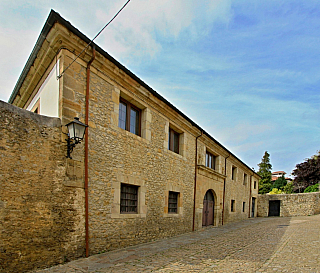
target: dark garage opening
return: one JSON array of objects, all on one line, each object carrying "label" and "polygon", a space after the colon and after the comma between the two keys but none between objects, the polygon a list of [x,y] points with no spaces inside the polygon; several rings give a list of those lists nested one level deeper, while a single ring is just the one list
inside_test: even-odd
[{"label": "dark garage opening", "polygon": [[271,216],[280,216],[280,200],[269,200],[269,212],[268,216],[270,217]]}]

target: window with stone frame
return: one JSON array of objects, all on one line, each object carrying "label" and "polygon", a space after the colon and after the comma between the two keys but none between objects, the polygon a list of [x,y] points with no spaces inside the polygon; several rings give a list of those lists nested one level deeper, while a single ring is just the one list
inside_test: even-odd
[{"label": "window with stone frame", "polygon": [[177,192],[169,191],[168,209],[168,213],[178,213],[178,203],[179,193]]},{"label": "window with stone frame", "polygon": [[247,183],[247,178],[248,178],[247,174],[244,174],[243,183],[243,185],[246,185]]},{"label": "window with stone frame", "polygon": [[256,189],[256,186],[257,182],[255,180],[254,182],[254,189]]},{"label": "window with stone frame", "polygon": [[179,154],[179,142],[180,134],[171,128],[169,128],[169,132],[168,145],[168,149],[178,154]]},{"label": "window with stone frame", "polygon": [[237,167],[233,166],[232,167],[232,180],[236,180],[237,172]]},{"label": "window with stone frame", "polygon": [[206,152],[206,157],[205,166],[215,170],[216,168],[216,156],[211,153],[207,151]]},{"label": "window with stone frame", "polygon": [[231,200],[231,212],[234,212],[235,210],[235,200]]},{"label": "window with stone frame", "polygon": [[127,213],[131,214],[136,213],[138,213],[138,191],[139,187],[134,185],[125,184],[121,184],[121,188],[120,207],[120,213],[126,214]]},{"label": "window with stone frame", "polygon": [[120,98],[119,109],[119,121],[118,126],[123,129],[128,131],[139,136],[141,136],[141,109],[140,109],[134,105],[122,98]]},{"label": "window with stone frame", "polygon": [[245,204],[247,203],[243,202],[243,210],[241,211],[245,212]]}]

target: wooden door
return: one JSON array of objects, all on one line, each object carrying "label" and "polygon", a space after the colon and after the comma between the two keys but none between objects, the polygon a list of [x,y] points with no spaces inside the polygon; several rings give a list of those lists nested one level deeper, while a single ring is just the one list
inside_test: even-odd
[{"label": "wooden door", "polygon": [[273,200],[271,201],[270,199],[269,204],[269,212],[268,216],[280,216],[280,200]]},{"label": "wooden door", "polygon": [[256,198],[252,197],[252,212],[251,216],[252,218],[255,217],[255,202]]},{"label": "wooden door", "polygon": [[214,223],[214,198],[212,192],[209,190],[208,190],[204,197],[203,204],[203,210],[202,221],[202,225],[205,226],[213,225]]}]

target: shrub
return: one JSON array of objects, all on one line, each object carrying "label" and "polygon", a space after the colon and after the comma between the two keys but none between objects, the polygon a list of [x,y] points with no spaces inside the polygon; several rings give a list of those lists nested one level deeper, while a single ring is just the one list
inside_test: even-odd
[{"label": "shrub", "polygon": [[319,190],[319,184],[315,184],[315,185],[308,186],[304,191],[304,193],[313,192],[318,192]]},{"label": "shrub", "polygon": [[283,193],[280,189],[274,188],[273,188],[271,192],[268,193],[271,194],[283,194]]}]

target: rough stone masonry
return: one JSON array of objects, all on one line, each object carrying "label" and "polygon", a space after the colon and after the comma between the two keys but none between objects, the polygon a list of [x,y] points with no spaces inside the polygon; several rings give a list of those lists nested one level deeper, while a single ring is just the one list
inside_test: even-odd
[{"label": "rough stone masonry", "polygon": [[65,146],[61,141],[61,119],[41,116],[0,101],[0,179],[1,183],[0,190],[0,272],[23,272],[37,268],[52,265],[83,256],[84,246],[84,214],[83,189],[65,186],[64,181],[69,179],[66,175],[66,167]]}]

